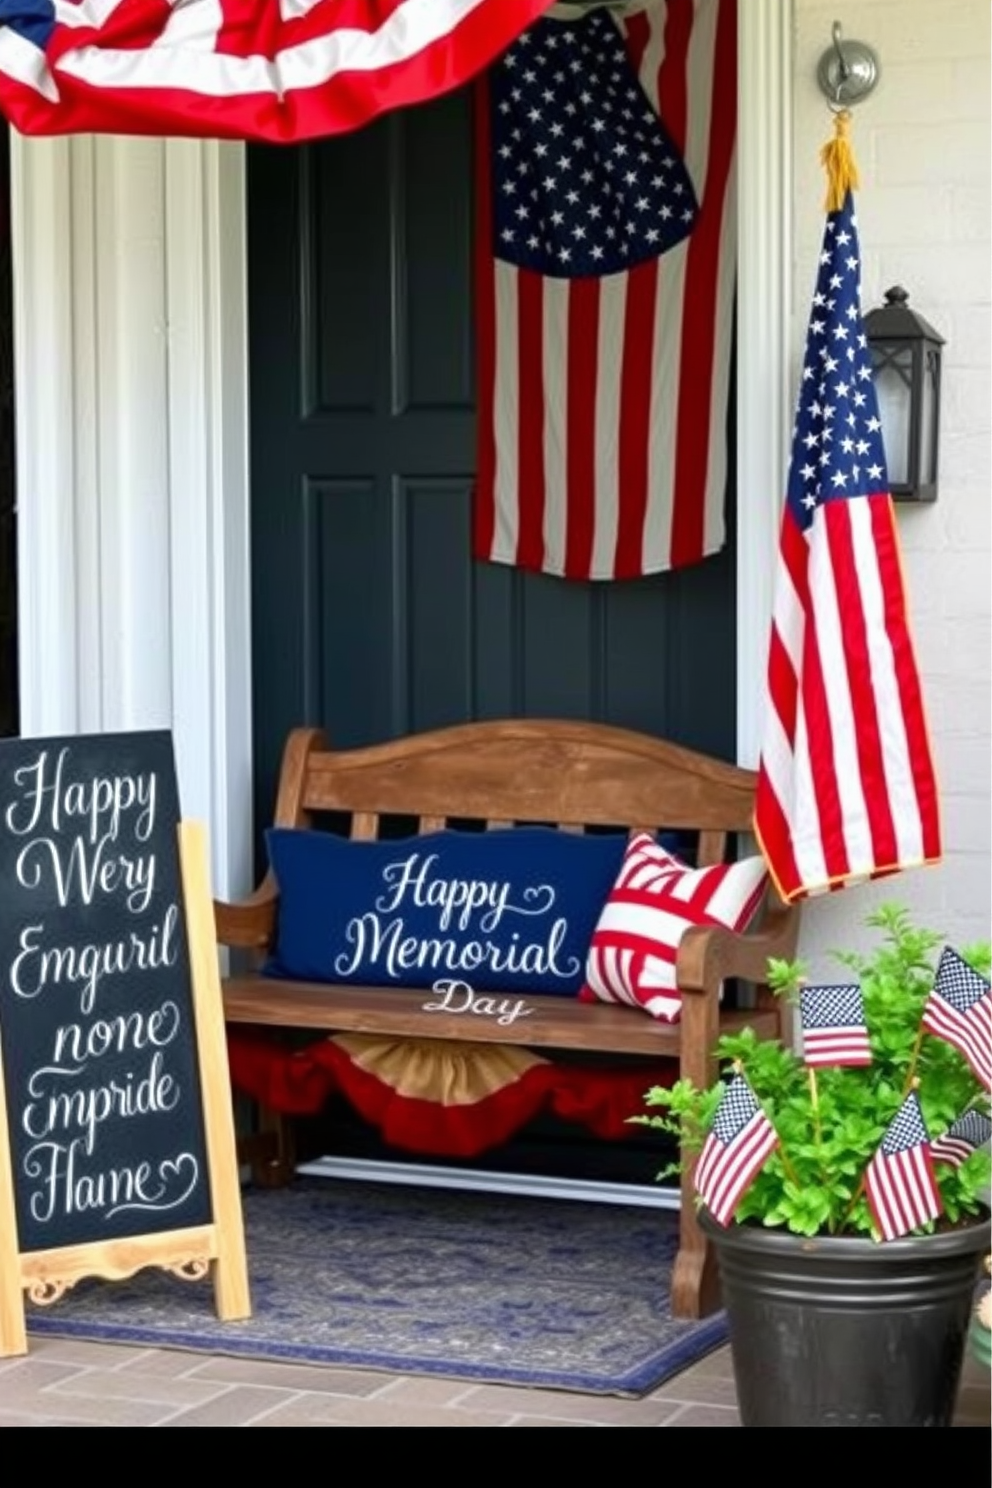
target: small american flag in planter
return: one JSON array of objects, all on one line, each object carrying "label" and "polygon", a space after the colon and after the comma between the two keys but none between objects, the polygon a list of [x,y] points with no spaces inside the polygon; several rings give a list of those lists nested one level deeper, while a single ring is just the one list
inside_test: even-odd
[{"label": "small american flag in planter", "polygon": [[958,1118],[947,1131],[931,1142],[931,1154],[935,1162],[941,1162],[957,1168],[992,1138],[992,1123],[987,1116],[977,1111],[968,1111]]},{"label": "small american flag in planter", "polygon": [[976,971],[950,947],[945,947],[938,965],[934,986],[924,1009],[922,1021],[927,1030],[957,1048],[987,1090],[992,1088],[992,990],[988,981]]},{"label": "small american flag in planter", "polygon": [[865,1174],[865,1186],[872,1213],[884,1239],[895,1239],[938,1217],[942,1212],[942,1203],[935,1179],[929,1137],[917,1095],[911,1091],[888,1128]]},{"label": "small american flag in planter", "polygon": [[715,1220],[725,1226],[730,1223],[739,1200],[778,1144],[778,1136],[745,1078],[738,1073],[730,1082],[723,1096],[711,1129],[699,1158],[694,1177],[695,1187]]},{"label": "small american flag in planter", "polygon": [[800,1015],[802,1028],[804,1061],[809,1067],[838,1066],[863,1066],[871,1063],[872,1058],[861,990],[857,984],[805,986],[800,993]]}]

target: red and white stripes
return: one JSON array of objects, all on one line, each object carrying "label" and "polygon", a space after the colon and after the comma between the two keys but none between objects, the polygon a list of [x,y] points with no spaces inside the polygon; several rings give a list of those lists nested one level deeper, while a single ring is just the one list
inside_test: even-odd
[{"label": "red and white stripes", "polygon": [[604,278],[552,279],[495,259],[488,194],[488,127],[480,108],[478,273],[479,443],[474,548],[477,557],[578,579],[628,578],[690,564],[723,547],[727,458],[726,427],[733,326],[736,243],[736,8],[734,0],[646,0],[625,10],[618,21],[645,91],[682,154],[700,201],[700,214],[690,237],[655,261]]}]

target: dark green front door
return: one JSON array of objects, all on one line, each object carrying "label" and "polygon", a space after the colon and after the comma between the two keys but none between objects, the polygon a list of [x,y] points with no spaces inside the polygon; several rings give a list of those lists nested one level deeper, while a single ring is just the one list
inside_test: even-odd
[{"label": "dark green front door", "polygon": [[732,547],[692,568],[646,580],[592,585],[539,576],[474,561],[470,555],[471,497],[475,452],[472,286],[472,107],[466,92],[385,119],[357,133],[299,148],[248,148],[254,704],[258,820],[270,818],[282,739],[294,724],[322,724],[342,747],[455,722],[512,715],[579,717],[639,727],[731,759],[735,748],[734,559]]}]

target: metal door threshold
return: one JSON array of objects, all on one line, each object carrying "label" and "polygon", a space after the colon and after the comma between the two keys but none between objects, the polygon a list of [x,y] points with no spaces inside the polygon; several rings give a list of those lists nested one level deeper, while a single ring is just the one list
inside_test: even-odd
[{"label": "metal door threshold", "polygon": [[338,1157],[327,1155],[299,1164],[296,1171],[305,1176],[486,1192],[517,1196],[578,1200],[589,1202],[678,1210],[680,1206],[679,1189],[660,1184],[636,1185],[518,1173],[456,1168],[439,1165]]}]

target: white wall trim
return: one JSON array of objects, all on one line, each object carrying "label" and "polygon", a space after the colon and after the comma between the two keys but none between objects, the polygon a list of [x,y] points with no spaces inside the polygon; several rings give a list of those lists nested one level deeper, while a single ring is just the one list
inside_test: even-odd
[{"label": "white wall trim", "polygon": [[12,200],[22,733],[37,735],[171,726],[174,734],[184,813],[210,822],[217,892],[232,893],[249,886],[251,754],[246,331],[243,150],[213,142],[83,136],[65,140],[28,140],[12,132]]},{"label": "white wall trim", "polygon": [[173,140],[165,144],[166,268],[169,358],[172,663],[173,726],[184,794],[210,816],[214,882],[225,895],[250,888],[252,768],[246,260],[243,148],[213,141]]},{"label": "white wall trim", "polygon": [[793,0],[739,0],[738,266],[737,375],[737,762],[753,768],[759,757],[778,533],[784,496],[791,417],[789,382],[789,329],[793,207],[791,189],[793,41]]},{"label": "white wall trim", "polygon": [[23,734],[74,732],[79,718],[77,639],[76,526],[75,500],[76,454],[73,363],[72,358],[74,302],[72,203],[68,189],[71,142],[64,140],[26,141],[11,131],[11,223],[14,291],[15,417],[17,496],[20,710]]}]

